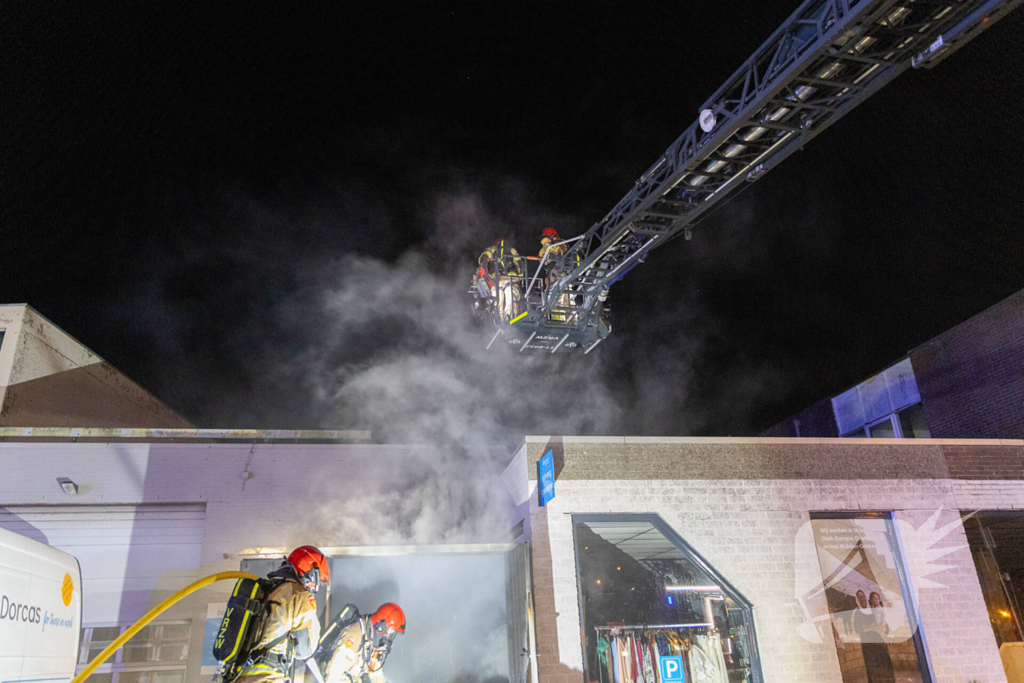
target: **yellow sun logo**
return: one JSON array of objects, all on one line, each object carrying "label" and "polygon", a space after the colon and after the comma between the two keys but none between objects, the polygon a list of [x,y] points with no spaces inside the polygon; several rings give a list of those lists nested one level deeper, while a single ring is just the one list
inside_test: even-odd
[{"label": "yellow sun logo", "polygon": [[65,574],[62,587],[62,597],[65,607],[70,605],[74,589],[73,579],[69,574]]}]

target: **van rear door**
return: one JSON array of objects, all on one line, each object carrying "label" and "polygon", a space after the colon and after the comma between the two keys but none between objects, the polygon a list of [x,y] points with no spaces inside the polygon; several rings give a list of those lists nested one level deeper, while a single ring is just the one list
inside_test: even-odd
[{"label": "van rear door", "polygon": [[82,602],[80,569],[77,561],[73,556],[0,527],[0,681],[7,683],[30,681],[37,683],[60,683],[74,677],[78,657]]}]

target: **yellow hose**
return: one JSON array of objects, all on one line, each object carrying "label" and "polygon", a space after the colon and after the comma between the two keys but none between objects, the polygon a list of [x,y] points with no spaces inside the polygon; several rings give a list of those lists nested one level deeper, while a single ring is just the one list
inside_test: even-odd
[{"label": "yellow hose", "polygon": [[129,628],[109,645],[98,655],[77,675],[69,683],[81,683],[140,630],[178,601],[204,587],[218,581],[230,579],[247,579],[258,580],[258,577],[250,573],[239,571],[229,571],[214,574],[199,580],[179,590],[150,611]]}]

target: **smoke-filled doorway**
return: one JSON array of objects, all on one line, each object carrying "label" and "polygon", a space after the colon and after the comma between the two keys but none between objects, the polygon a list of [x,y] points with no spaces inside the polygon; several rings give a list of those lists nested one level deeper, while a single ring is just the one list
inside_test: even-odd
[{"label": "smoke-filled doorway", "polygon": [[[385,601],[400,604],[407,618],[407,633],[398,637],[382,671],[390,683],[525,683],[527,667],[527,550],[524,544],[494,544],[490,545],[321,548],[331,561],[331,584],[329,601],[318,595],[318,614],[325,628],[346,604],[354,604],[362,614],[370,613]],[[280,565],[282,552],[272,559],[273,552],[263,548],[262,557],[242,560],[241,569],[263,576]]]}]

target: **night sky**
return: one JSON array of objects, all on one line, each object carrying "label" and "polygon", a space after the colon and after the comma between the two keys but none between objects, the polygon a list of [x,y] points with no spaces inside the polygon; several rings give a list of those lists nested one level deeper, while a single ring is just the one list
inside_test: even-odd
[{"label": "night sky", "polygon": [[[375,419],[345,409],[351,379],[382,362],[382,353],[424,353],[399,317],[346,337],[345,344],[316,355],[330,324],[316,294],[366,263],[379,267],[387,284],[407,272],[410,252],[457,297],[468,285],[474,256],[501,232],[523,252],[535,253],[540,229],[554,224],[564,237],[581,233],[611,209],[637,178],[696,117],[700,105],[798,5],[798,1],[722,1],[711,3],[444,3],[6,3],[0,11],[0,302],[27,302],[201,427],[359,427]],[[587,358],[524,361],[528,384],[545,393],[510,429],[643,434],[755,434],[816,400],[838,393],[934,336],[1024,287],[1024,177],[1018,168],[1024,155],[1024,12],[1019,10],[933,70],[909,71],[717,212],[688,242],[674,240],[612,289],[614,332]],[[580,383],[560,384],[569,375],[595,378],[591,389],[614,396],[613,419],[570,420]],[[348,369],[345,381],[326,389],[297,370],[311,354]],[[404,298],[397,287],[388,300],[400,309]]]}]

